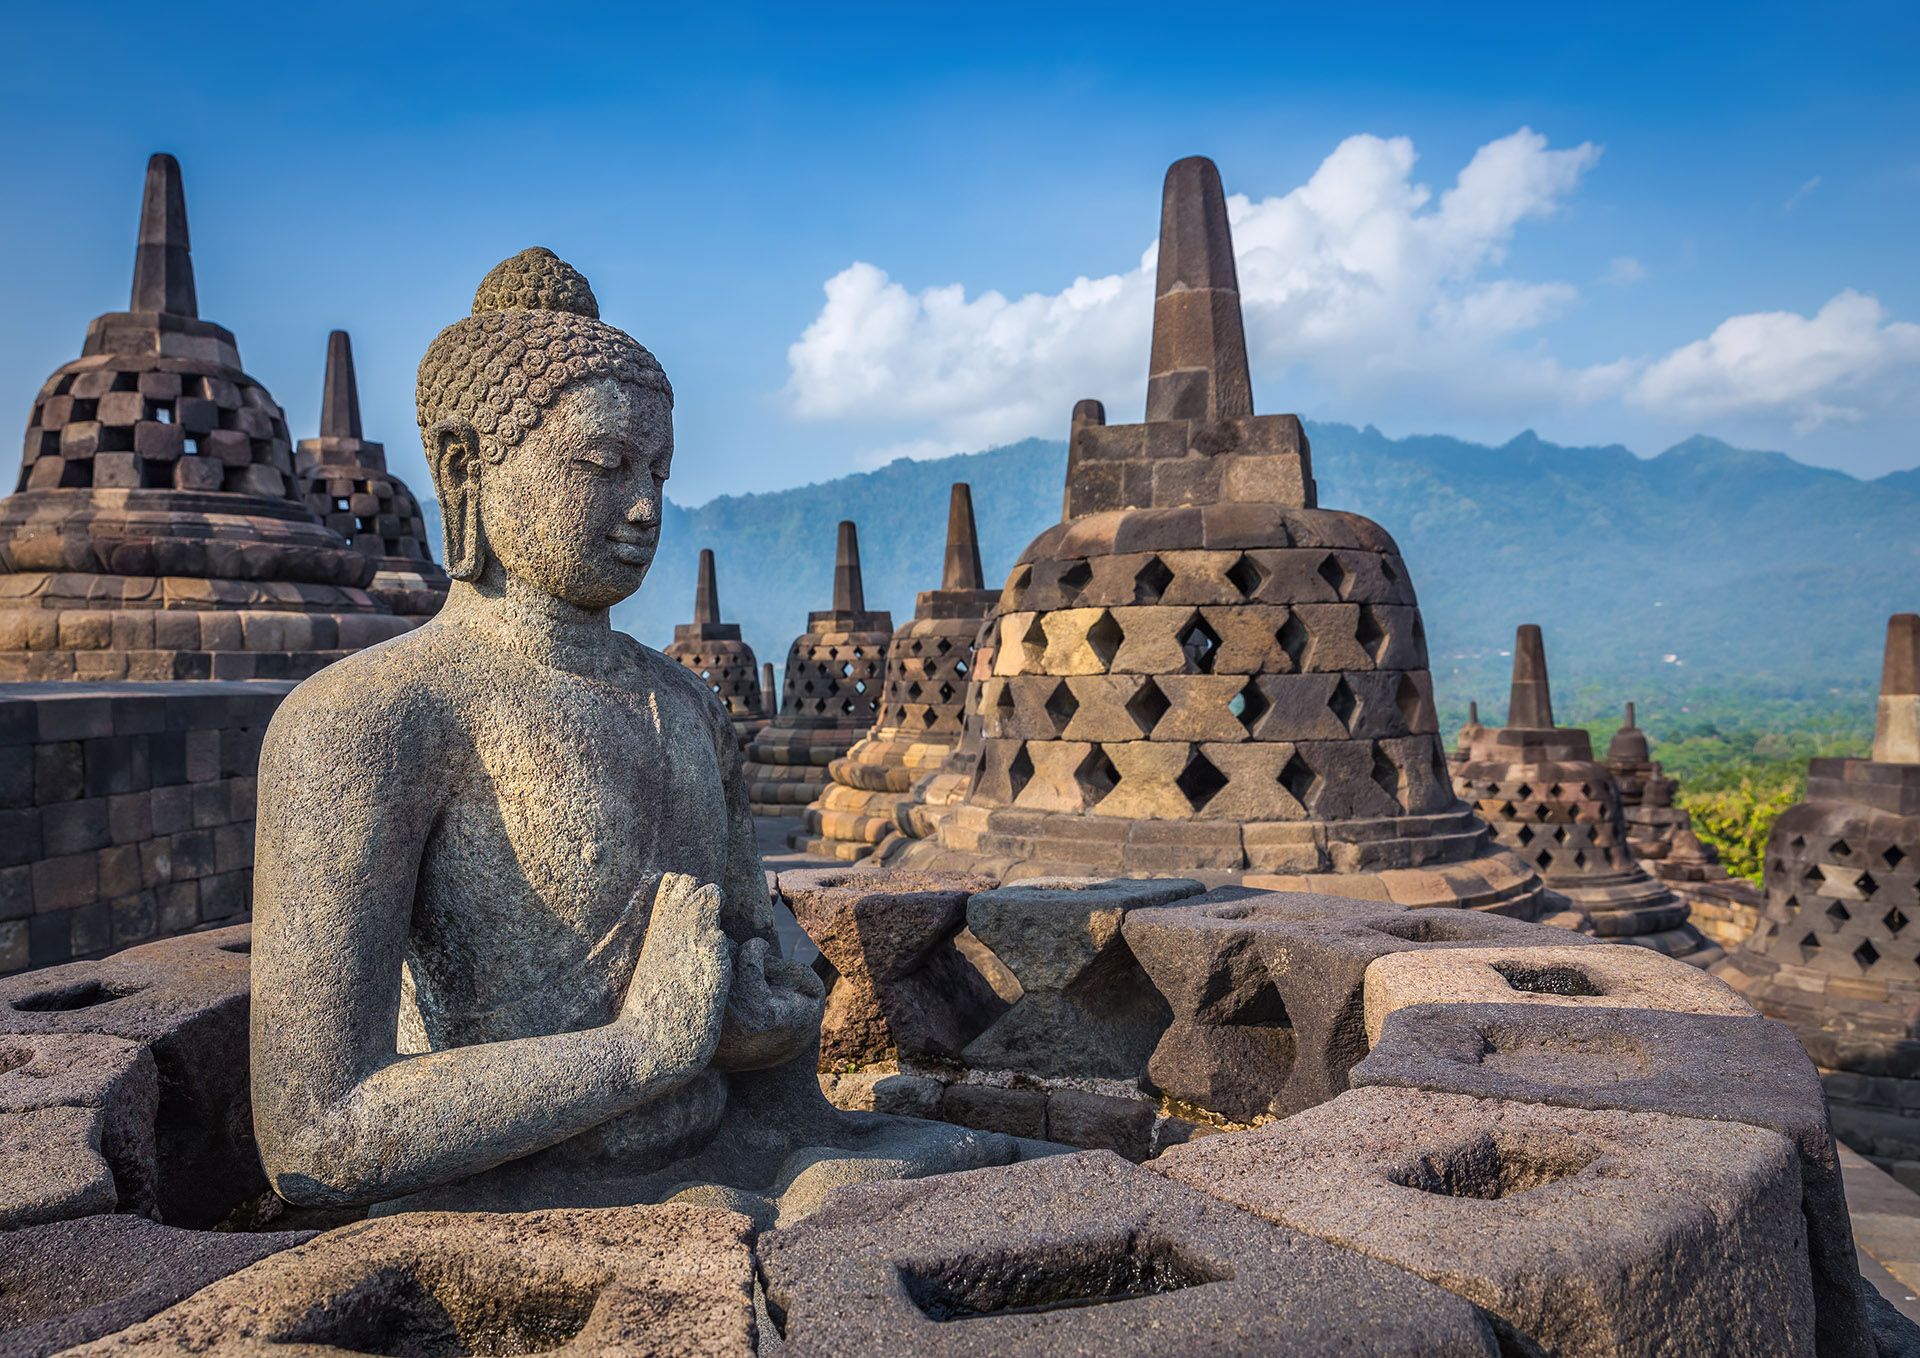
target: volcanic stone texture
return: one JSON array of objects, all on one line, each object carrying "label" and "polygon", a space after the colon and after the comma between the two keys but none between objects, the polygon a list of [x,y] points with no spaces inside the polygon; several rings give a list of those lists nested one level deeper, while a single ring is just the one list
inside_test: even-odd
[{"label": "volcanic stone texture", "polygon": [[217,683],[24,684],[0,689],[0,974],[62,963],[244,917],[250,907],[257,761],[266,724],[291,684]]},{"label": "volcanic stone texture", "polygon": [[0,1036],[0,1230],[115,1210],[147,1214],[154,1209],[155,1132],[160,1083],[152,1056],[139,1044],[99,1035]]},{"label": "volcanic stone texture", "polygon": [[750,1223],[737,1213],[706,1208],[663,1206],[515,1214],[422,1212],[344,1227],[269,1257],[198,1292],[152,1319],[75,1351],[80,1354],[253,1353],[289,1345],[311,1352],[681,1355],[749,1355],[754,1352]]},{"label": "volcanic stone texture", "polygon": [[975,1069],[1017,1072],[1032,1076],[1138,1080],[1171,1015],[1166,1003],[1133,955],[1121,928],[1129,913],[1200,893],[1200,883],[1182,879],[1122,880],[1043,878],[976,894],[966,904],[967,927],[1016,977],[1023,993],[1013,1006],[964,1050],[964,1062]]},{"label": "volcanic stone texture", "polygon": [[[150,1052],[160,1089],[153,1124],[152,1199],[160,1219],[169,1224],[200,1228],[213,1226],[267,1188],[254,1140],[248,1079],[249,928],[240,926],[146,944],[100,961],[72,963],[0,981],[0,1045],[17,1038],[90,1034],[122,1039]],[[108,1119],[133,1117],[123,1109],[108,1113]],[[116,1143],[103,1134],[102,1150]]]},{"label": "volcanic stone texture", "polygon": [[330,333],[319,437],[302,440],[294,450],[298,486],[308,507],[358,552],[375,560],[378,569],[367,590],[397,614],[431,616],[445,602],[449,579],[433,559],[424,518],[412,490],[388,469],[384,446],[363,437],[350,340],[345,331]]},{"label": "volcanic stone texture", "polygon": [[1229,887],[1166,906],[1130,912],[1124,923],[1125,942],[1173,1013],[1146,1063],[1146,1075],[1164,1094],[1240,1123],[1271,1113],[1288,1115],[1330,1099],[1347,1087],[1347,1071],[1366,1054],[1365,985],[1369,967],[1382,958],[1489,946],[1578,946],[1588,941],[1563,931],[1483,912],[1442,908],[1404,909],[1388,904],[1306,893],[1281,893]]},{"label": "volcanic stone texture", "polygon": [[309,510],[302,499],[283,413],[265,389],[243,371],[233,334],[197,317],[179,167],[171,156],[155,156],[149,165],[130,310],[100,316],[90,325],[82,357],[56,370],[37,395],[29,416],[17,493],[0,503],[0,681],[304,677],[343,655],[411,627],[365,591],[377,568]]},{"label": "volcanic stone texture", "polygon": [[756,655],[743,639],[739,625],[721,622],[713,551],[704,548],[700,551],[693,623],[675,625],[673,640],[663,653],[700,675],[725,709],[744,748],[767,724],[766,705]]},{"label": "volcanic stone texture", "polygon": [[989,878],[956,874],[879,873],[830,869],[780,873],[779,893],[834,971],[821,1024],[821,1069],[877,1063],[898,1056],[953,1060],[1008,1007],[974,963],[956,947],[956,938],[967,925],[968,897],[993,885]]},{"label": "volcanic stone texture", "polygon": [[1276,1124],[1174,1147],[1151,1167],[1264,1218],[1406,1269],[1474,1302],[1491,1318],[1508,1351],[1584,1355],[1632,1353],[1812,1354],[1815,1326],[1797,1148],[1789,1138],[1760,1127],[1644,1113],[1586,1111],[1394,1088],[1364,1088]]},{"label": "volcanic stone texture", "polygon": [[[1657,1011],[1447,1003],[1397,1010],[1388,1017],[1373,1051],[1350,1073],[1355,1086],[1386,1085],[1563,1107],[1648,1112],[1764,1127],[1791,1139],[1797,1148],[1820,1354],[1870,1356],[1873,1352],[1840,1168],[1817,1072],[1788,1028],[1764,1019]],[[1588,950],[1594,957],[1640,950]]]},{"label": "volcanic stone texture", "polygon": [[803,1224],[762,1237],[759,1248],[769,1310],[787,1349],[796,1354],[1159,1355],[1203,1344],[1210,1354],[1494,1354],[1494,1340],[1474,1308],[1399,1270],[1258,1220],[1101,1151],[978,1172],[843,1190]]},{"label": "volcanic stone texture", "polygon": [[312,1239],[313,1232],[202,1232],[166,1227],[135,1215],[103,1215],[0,1233],[0,1276],[7,1280],[0,1292],[0,1354],[7,1358],[41,1358],[142,1322],[219,1279],[274,1253]]},{"label": "volcanic stone texture", "polygon": [[818,796],[829,780],[828,766],[864,736],[878,716],[886,654],[894,630],[890,613],[865,609],[856,530],[851,522],[839,525],[833,609],[809,614],[808,628],[791,645],[781,686],[781,710],[748,746],[744,771],[754,814],[793,817]]}]

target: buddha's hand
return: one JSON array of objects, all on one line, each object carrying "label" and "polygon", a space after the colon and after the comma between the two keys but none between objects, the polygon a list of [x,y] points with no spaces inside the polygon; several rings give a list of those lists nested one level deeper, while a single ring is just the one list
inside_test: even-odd
[{"label": "buddha's hand", "polygon": [[773,943],[755,936],[739,946],[715,1064],[727,1070],[758,1070],[778,1065],[804,1052],[818,1037],[825,988],[813,971],[781,957]]},{"label": "buddha's hand", "polygon": [[699,883],[683,873],[666,873],[658,880],[644,942],[616,1022],[635,1042],[634,1054],[643,1078],[683,1079],[699,1073],[711,1063],[722,1034],[722,1023],[733,975],[734,945],[719,926],[720,892],[716,885]]}]

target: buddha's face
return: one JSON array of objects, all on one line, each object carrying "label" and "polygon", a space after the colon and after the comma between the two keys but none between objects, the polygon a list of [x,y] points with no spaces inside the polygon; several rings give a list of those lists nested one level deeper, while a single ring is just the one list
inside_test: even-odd
[{"label": "buddha's face", "polygon": [[665,395],[607,378],[571,386],[546,410],[540,424],[497,464],[487,466],[480,479],[480,516],[489,549],[507,573],[553,597],[582,608],[607,608],[634,593],[641,584],[657,549],[663,506],[663,484],[669,475],[673,450],[671,407]]}]

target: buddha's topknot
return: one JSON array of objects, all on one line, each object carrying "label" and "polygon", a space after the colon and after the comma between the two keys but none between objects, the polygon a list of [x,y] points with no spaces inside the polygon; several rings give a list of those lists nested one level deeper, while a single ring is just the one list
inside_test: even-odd
[{"label": "buddha's topknot", "polygon": [[457,420],[473,425],[490,457],[502,457],[539,424],[544,412],[568,386],[590,378],[608,378],[661,393],[671,402],[672,390],[657,360],[628,334],[599,320],[598,304],[585,277],[550,251],[535,246],[490,269],[476,293],[472,315],[446,328],[431,344],[419,368],[416,391],[417,419],[423,431],[442,421]]},{"label": "buddha's topknot", "polygon": [[488,272],[477,290],[472,310],[476,315],[487,311],[532,310],[563,312],[598,320],[600,315],[597,300],[584,276],[545,247],[531,247],[503,261]]}]

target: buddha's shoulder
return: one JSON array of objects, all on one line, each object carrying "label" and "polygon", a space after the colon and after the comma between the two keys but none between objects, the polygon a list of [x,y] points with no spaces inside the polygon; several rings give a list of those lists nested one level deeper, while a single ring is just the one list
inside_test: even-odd
[{"label": "buddha's shoulder", "polygon": [[452,717],[490,669],[489,658],[469,633],[431,623],[354,653],[328,666],[295,687],[275,714],[276,726],[296,721],[322,729],[379,727],[398,732],[438,718]]}]

